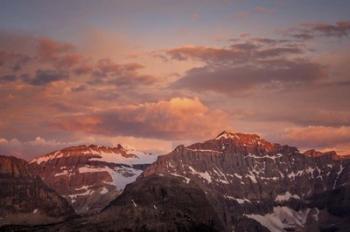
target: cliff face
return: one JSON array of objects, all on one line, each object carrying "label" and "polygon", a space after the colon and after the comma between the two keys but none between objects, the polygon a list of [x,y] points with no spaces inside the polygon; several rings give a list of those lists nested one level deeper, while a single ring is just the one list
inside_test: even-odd
[{"label": "cliff face", "polygon": [[[264,223],[268,227],[265,218],[284,214],[293,213],[305,218],[305,221],[290,221],[289,226],[295,228],[304,227],[307,219],[313,224],[319,223],[312,215],[319,214],[318,209],[307,205],[318,195],[326,192],[330,193],[349,184],[350,180],[349,176],[350,170],[349,159],[340,159],[333,153],[308,152],[303,154],[293,147],[270,143],[256,135],[223,132],[214,139],[188,146],[180,146],[168,155],[162,156],[153,164],[145,170],[142,176],[159,175],[171,175],[182,179],[184,183],[190,184],[193,182],[206,192],[226,228],[231,228],[244,218],[249,217]],[[328,214],[327,211],[321,214]],[[285,225],[281,224],[280,229]]]},{"label": "cliff face", "polygon": [[43,181],[69,201],[77,213],[82,214],[87,214],[99,212],[103,208],[112,200],[121,193],[127,184],[135,181],[136,177],[141,174],[143,170],[147,165],[155,160],[156,156],[140,152],[120,145],[116,147],[108,147],[92,145],[88,146],[82,145],[67,148],[44,155],[33,160],[30,163],[32,171],[43,179]]},{"label": "cliff face", "polygon": [[38,224],[59,221],[69,217],[74,216],[74,211],[66,200],[60,196],[54,191],[44,184],[40,178],[35,176],[31,173],[27,162],[18,158],[5,156],[0,156],[0,206],[0,225],[5,224]]},{"label": "cliff face", "polygon": [[1,156],[0,154],[0,175],[3,177],[7,177],[5,176],[12,177],[28,177],[32,176],[30,172],[26,161],[10,156]]},{"label": "cliff face", "polygon": [[153,164],[144,171],[143,176],[161,173],[183,177],[184,181],[192,180],[199,184],[204,188],[215,190],[215,192],[226,195],[226,199],[246,199],[250,201],[273,200],[283,200],[283,195],[286,199],[290,194],[291,198],[304,199],[318,193],[334,189],[345,184],[348,180],[347,176],[349,169],[346,161],[337,159],[333,154],[324,154],[313,157],[302,154],[294,147],[284,146],[277,144],[271,144],[255,135],[233,134],[227,134],[224,136],[219,136],[215,139],[200,143],[194,144],[188,147],[180,146],[168,155],[162,156]]}]

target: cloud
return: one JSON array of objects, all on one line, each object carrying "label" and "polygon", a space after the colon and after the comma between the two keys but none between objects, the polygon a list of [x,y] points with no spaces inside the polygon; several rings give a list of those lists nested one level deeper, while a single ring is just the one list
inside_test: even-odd
[{"label": "cloud", "polygon": [[10,71],[15,72],[21,70],[23,67],[24,66],[30,62],[32,58],[30,56],[23,54],[18,54],[18,53],[2,51],[0,49],[0,67],[3,69],[7,69]]},{"label": "cloud", "polygon": [[59,119],[57,121],[58,126],[70,131],[84,131],[84,132],[114,136],[118,135],[139,137],[165,139],[163,140],[172,139],[183,140],[197,138],[207,138],[215,134],[223,128],[227,127],[228,123],[227,115],[221,111],[210,109],[202,103],[199,99],[183,98],[173,98],[167,101],[163,101],[153,102],[135,105],[120,106],[110,110],[97,113]]},{"label": "cloud", "polygon": [[183,61],[192,60],[197,60],[202,62],[201,66],[190,69],[180,78],[170,85],[172,87],[203,92],[208,91],[235,96],[265,90],[266,92],[287,90],[292,87],[294,88],[319,84],[329,78],[329,67],[315,61],[310,58],[308,48],[302,43],[297,43],[291,40],[261,37],[248,37],[236,39],[232,39],[228,47],[221,47],[187,46],[170,49],[165,53],[170,59]]},{"label": "cloud", "polygon": [[37,156],[45,154],[49,152],[69,146],[76,145],[80,143],[76,141],[72,142],[60,142],[56,140],[48,140],[38,136],[32,140],[24,141],[18,140],[20,139],[15,138],[8,140],[0,137],[0,154],[5,155],[12,155],[29,160]]},{"label": "cloud", "polygon": [[140,74],[138,71],[144,67],[143,65],[136,63],[118,64],[114,62],[109,59],[100,59],[97,63],[95,68],[93,72],[94,80],[93,78],[92,83],[97,83],[114,84],[118,86],[126,86],[128,87],[142,85],[147,85],[155,83],[158,79],[155,77],[150,75]]},{"label": "cloud", "polygon": [[13,82],[17,80],[17,76],[12,74],[8,75],[6,75],[0,76],[0,83],[2,83]]},{"label": "cloud", "polygon": [[8,142],[8,140],[4,138],[0,138],[0,145],[3,144],[7,144]]},{"label": "cloud", "polygon": [[207,65],[203,67],[190,69],[183,77],[172,84],[173,87],[182,88],[198,91],[212,91],[223,94],[231,95],[235,95],[260,88],[270,88],[277,90],[280,88],[284,89],[292,86],[309,84],[319,80],[325,79],[327,75],[325,68],[321,65],[304,60],[284,61],[286,60],[271,60],[257,65],[230,66],[222,65]]},{"label": "cloud", "polygon": [[80,53],[75,52],[75,48],[72,44],[60,42],[53,40],[49,38],[40,38],[38,41],[38,47],[37,52],[39,60],[43,62],[48,62],[52,63],[55,67],[62,68],[62,67],[69,68],[80,63],[82,59],[82,55],[78,54]]},{"label": "cloud", "polygon": [[343,154],[350,154],[350,150],[343,150],[338,148],[346,147],[350,148],[350,127],[346,126],[337,127],[317,126],[309,126],[305,127],[298,127],[286,129],[284,139],[287,142],[291,144],[297,144],[300,146],[310,148],[314,147],[324,149],[322,150],[329,149],[338,149],[339,152]]},{"label": "cloud", "polygon": [[289,30],[289,35],[296,38],[306,40],[312,39],[318,36],[331,37],[335,37],[340,38],[349,36],[350,32],[350,21],[339,21],[334,24],[322,23],[305,23],[300,25],[300,26],[293,28]]},{"label": "cloud", "polygon": [[32,51],[25,53],[19,49],[13,49],[13,51],[9,51],[0,44],[0,83],[7,83],[26,84],[37,86],[45,86],[51,83],[59,81],[72,81],[74,85],[97,86],[113,86],[137,89],[144,86],[149,86],[157,83],[160,79],[152,75],[142,73],[144,70],[144,66],[138,63],[133,62],[127,63],[115,63],[111,58],[96,59],[88,57],[81,52],[72,44],[54,40],[47,37],[39,37],[21,36],[19,40],[17,35],[10,35],[4,37],[2,32],[0,32],[0,43],[3,39],[5,44],[9,44],[14,47],[16,42],[11,42],[11,38],[21,43],[25,43],[26,39],[31,40]]},{"label": "cloud", "polygon": [[48,84],[56,81],[67,80],[69,77],[68,73],[64,71],[52,70],[39,70],[41,69],[37,70],[35,75],[33,79],[27,80],[30,84],[37,86],[47,85]]},{"label": "cloud", "polygon": [[256,39],[249,41],[240,42],[231,44],[228,48],[207,47],[203,46],[187,46],[170,49],[165,52],[171,58],[177,60],[181,60],[196,59],[208,63],[220,64],[224,63],[237,65],[237,64],[261,60],[269,58],[274,58],[282,56],[291,55],[298,55],[304,53],[303,49],[295,45],[289,44],[285,44],[284,40],[271,40],[260,38],[262,39]]}]

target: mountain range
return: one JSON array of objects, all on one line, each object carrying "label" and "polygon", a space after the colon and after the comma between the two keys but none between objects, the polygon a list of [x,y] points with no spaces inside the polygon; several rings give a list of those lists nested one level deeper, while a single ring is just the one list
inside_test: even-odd
[{"label": "mountain range", "polygon": [[12,157],[0,156],[0,179],[2,186],[0,193],[0,231],[225,231],[349,231],[350,225],[350,160],[348,156],[339,156],[334,152],[321,152],[314,150],[303,152],[292,146],[271,143],[257,135],[224,131],[214,138],[187,146],[180,145],[168,154],[158,156],[142,152],[120,145],[116,147],[108,147],[92,145],[88,146],[84,145],[66,148],[37,158],[29,162]]}]

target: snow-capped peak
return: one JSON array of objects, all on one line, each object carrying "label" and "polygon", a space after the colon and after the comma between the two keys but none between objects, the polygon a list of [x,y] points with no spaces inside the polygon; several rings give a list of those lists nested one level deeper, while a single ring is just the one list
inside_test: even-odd
[{"label": "snow-capped peak", "polygon": [[61,150],[49,153],[49,154],[38,157],[29,162],[39,164],[47,162],[53,160],[61,158],[79,156],[83,156],[88,157],[89,160],[94,161],[98,161],[112,163],[120,163],[132,165],[133,164],[148,164],[154,162],[158,156],[136,150],[136,149],[129,146],[125,147],[119,144],[114,147],[100,146],[91,144],[90,146],[84,145],[76,146],[65,148]]}]

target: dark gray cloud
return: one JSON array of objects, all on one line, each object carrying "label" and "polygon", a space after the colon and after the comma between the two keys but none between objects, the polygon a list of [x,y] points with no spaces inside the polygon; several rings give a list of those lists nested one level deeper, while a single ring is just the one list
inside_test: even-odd
[{"label": "dark gray cloud", "polygon": [[[28,54],[12,49],[17,52],[7,51],[5,47],[0,45],[0,74],[2,83],[9,82],[20,81],[27,84],[38,86],[42,86],[56,81],[72,79],[75,80],[79,79],[81,86],[85,84],[86,88],[97,85],[124,87],[137,89],[139,86],[152,85],[160,80],[154,76],[141,73],[143,66],[137,63],[131,63],[119,64],[107,58],[95,61],[90,59],[77,51],[76,47],[69,43],[60,42],[49,38],[35,37],[28,37],[31,42],[32,49]],[[14,46],[7,35],[5,43]],[[20,38],[20,40],[14,40],[23,43],[27,37]],[[81,88],[73,87],[74,91],[84,90]],[[2,40],[3,34],[0,32],[0,44]],[[32,72],[36,69],[35,73]]]},{"label": "dark gray cloud", "polygon": [[13,75],[6,75],[0,76],[0,83],[2,83],[13,82],[17,80],[17,76],[12,74]]},{"label": "dark gray cloud", "polygon": [[172,84],[173,87],[189,89],[199,91],[207,91],[207,90],[230,95],[234,95],[257,88],[261,88],[272,87],[276,85],[284,88],[299,85],[303,85],[315,82],[327,78],[327,73],[323,66],[303,60],[288,61],[284,60],[274,60],[254,65],[233,66],[219,65],[207,65],[203,67],[192,69],[186,73],[184,77]]},{"label": "dark gray cloud", "polygon": [[350,35],[350,21],[339,21],[334,24],[322,23],[307,23],[303,24],[298,27],[290,29],[288,34],[296,38],[306,40],[312,39],[319,36],[332,37],[338,37],[336,38],[346,37]]},{"label": "dark gray cloud", "polygon": [[132,87],[136,87],[140,85],[150,85],[155,83],[158,79],[151,75],[140,74],[139,70],[145,67],[137,63],[118,64],[109,59],[102,59],[97,62],[92,73],[92,80],[89,81],[89,83],[94,84],[109,84],[107,85],[113,84],[119,86]]},{"label": "dark gray cloud", "polygon": [[4,70],[5,69],[9,71],[14,72],[21,70],[23,67],[31,61],[32,61],[32,57],[28,56],[28,55],[10,52],[2,51],[0,49],[0,68]]},{"label": "dark gray cloud", "polygon": [[296,44],[287,44],[283,41],[269,39],[263,38],[251,40],[241,42],[241,41],[233,43],[229,47],[225,48],[209,47],[198,46],[190,47],[182,47],[171,49],[165,52],[171,59],[180,60],[194,59],[202,61],[207,63],[222,64],[224,63],[234,65],[249,62],[253,62],[265,59],[270,59],[282,56],[293,55],[299,55],[304,53],[304,49],[300,47]]},{"label": "dark gray cloud", "polygon": [[68,73],[66,71],[50,70],[39,70],[41,69],[37,70],[35,75],[32,79],[28,80],[28,83],[32,84],[30,85],[41,86],[46,85],[48,84],[56,81],[67,80],[69,77]]}]

